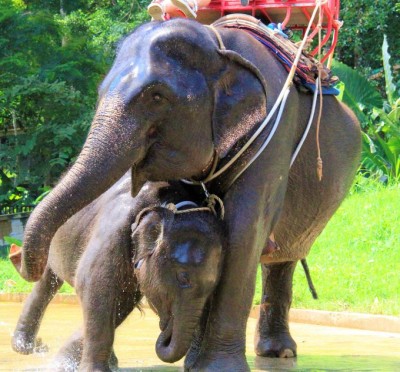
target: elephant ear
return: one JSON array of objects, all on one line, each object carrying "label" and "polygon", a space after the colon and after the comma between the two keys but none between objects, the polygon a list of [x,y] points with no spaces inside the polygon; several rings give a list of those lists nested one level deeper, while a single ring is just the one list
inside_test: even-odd
[{"label": "elephant ear", "polygon": [[133,261],[136,261],[141,258],[151,255],[157,247],[157,240],[162,237],[163,231],[165,227],[170,225],[174,217],[172,212],[163,207],[157,206],[144,208],[137,216],[131,227],[132,232],[131,239],[133,249],[132,254]]},{"label": "elephant ear", "polygon": [[245,59],[235,52],[226,50],[220,50],[220,53],[226,61],[226,67],[221,73],[215,86],[214,97],[213,128],[214,143],[219,158],[224,158],[238,141],[252,131],[266,116],[266,84],[264,79],[258,69],[250,62]]}]

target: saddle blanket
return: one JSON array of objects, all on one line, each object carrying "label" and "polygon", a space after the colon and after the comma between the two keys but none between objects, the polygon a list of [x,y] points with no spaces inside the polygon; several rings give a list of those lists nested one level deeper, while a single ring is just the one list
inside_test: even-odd
[{"label": "saddle blanket", "polygon": [[[255,18],[248,15],[241,14],[237,14],[219,18],[212,26],[217,27],[234,28],[243,30],[247,32],[267,48],[270,49],[287,70],[290,71],[298,51],[298,46],[283,35],[281,31],[273,27],[270,28]],[[323,94],[330,95],[338,95],[340,91],[333,86],[340,80],[324,65],[319,63],[315,58],[303,51],[297,66],[294,78],[294,81],[299,87],[303,87],[310,91],[315,92],[316,80],[318,76],[318,65],[321,69],[321,84]]]}]

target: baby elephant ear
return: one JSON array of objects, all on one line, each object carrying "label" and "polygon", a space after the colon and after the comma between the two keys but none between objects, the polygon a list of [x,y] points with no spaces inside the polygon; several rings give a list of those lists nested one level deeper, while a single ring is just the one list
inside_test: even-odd
[{"label": "baby elephant ear", "polygon": [[155,207],[147,207],[149,208],[144,208],[136,217],[134,222],[131,226],[131,231],[134,233],[143,218],[149,213],[155,210]]},{"label": "baby elephant ear", "polygon": [[221,74],[215,86],[214,98],[213,127],[213,135],[217,153],[220,158],[224,158],[235,144],[261,122],[266,117],[266,98],[265,83],[263,78],[257,68],[234,52],[225,50],[223,55],[226,59],[227,67]]},{"label": "baby elephant ear", "polygon": [[[167,226],[172,222],[174,213],[168,209],[164,207],[158,206],[154,206],[152,207],[148,207],[143,209],[136,217],[134,222],[131,226],[132,238],[139,233],[143,231],[150,226],[162,225]],[[138,229],[141,224],[148,214],[152,214],[151,218],[146,221],[142,228]]]}]

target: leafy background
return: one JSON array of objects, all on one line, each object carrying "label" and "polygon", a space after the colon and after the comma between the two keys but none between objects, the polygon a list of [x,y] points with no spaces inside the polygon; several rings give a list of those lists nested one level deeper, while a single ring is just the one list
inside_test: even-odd
[{"label": "leafy background", "polygon": [[[24,0],[0,0],[0,123],[0,204],[29,204],[55,183],[62,173],[74,160],[83,142],[89,126],[95,105],[98,85],[112,62],[118,40],[148,18],[146,12],[147,0],[113,0],[109,1],[79,0]],[[398,109],[391,115],[391,110],[398,104],[394,97],[398,98],[399,83],[396,76],[392,77],[392,82],[389,86],[384,77],[399,71],[400,23],[400,4],[393,0],[342,0],[341,16],[345,25],[341,30],[336,55],[339,62],[335,65],[335,72],[340,76],[346,87],[342,98],[357,112],[364,128],[366,145],[377,152],[362,164],[371,172],[368,176],[377,176],[376,171],[389,173],[388,179],[399,175],[394,170],[393,148],[398,148],[398,139],[393,138],[396,131],[390,121],[398,128]],[[391,54],[391,64],[387,63],[384,71],[381,48],[385,33],[387,37],[385,60]],[[387,160],[392,167],[391,172],[385,169]]]}]

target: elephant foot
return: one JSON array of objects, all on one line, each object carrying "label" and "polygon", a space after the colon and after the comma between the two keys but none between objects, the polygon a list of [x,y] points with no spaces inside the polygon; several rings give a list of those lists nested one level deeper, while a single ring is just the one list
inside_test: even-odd
[{"label": "elephant foot", "polygon": [[297,346],[295,342],[289,333],[283,333],[280,335],[276,335],[269,337],[262,337],[256,334],[255,341],[255,351],[258,356],[269,357],[276,358],[274,357],[285,358],[294,358],[297,354]]},{"label": "elephant foot", "polygon": [[42,343],[42,340],[39,338],[35,338],[35,336],[24,332],[16,331],[12,337],[11,344],[14,351],[25,355],[36,353],[41,353],[48,352],[48,346]]},{"label": "elephant foot", "polygon": [[190,366],[185,362],[185,371],[195,372],[199,371],[204,372],[229,372],[233,371],[238,372],[249,372],[250,370],[249,366],[248,366],[244,352],[232,354],[228,353],[217,352],[213,353],[209,352],[207,355],[202,354],[198,356],[198,357],[194,364]]},{"label": "elephant foot", "polygon": [[57,355],[57,356],[52,365],[52,369],[53,369],[58,372],[76,372],[78,369],[80,361],[71,355]]},{"label": "elephant foot", "polygon": [[78,360],[76,355],[58,355],[54,363],[54,367],[56,371],[63,372],[73,372],[77,371],[84,372],[109,372],[118,370],[118,359],[113,352],[108,363],[80,363],[80,360]]},{"label": "elephant foot", "polygon": [[112,372],[112,369],[110,368],[108,363],[82,363],[80,366],[78,371],[81,372]]},{"label": "elephant foot", "polygon": [[79,371],[90,372],[99,372],[118,371],[118,359],[115,354],[113,350],[107,363],[81,363],[80,368],[79,366]]},{"label": "elephant foot", "polygon": [[55,371],[72,372],[77,371],[80,364],[82,355],[83,345],[82,331],[80,330],[75,332],[59,351],[55,358],[53,363]]}]

